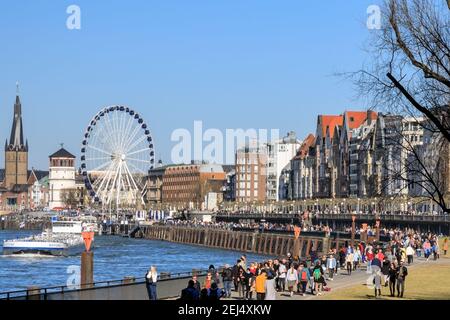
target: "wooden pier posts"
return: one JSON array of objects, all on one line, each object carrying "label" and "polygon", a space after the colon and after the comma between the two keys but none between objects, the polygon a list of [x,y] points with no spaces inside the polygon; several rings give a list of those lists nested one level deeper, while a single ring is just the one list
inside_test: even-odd
[{"label": "wooden pier posts", "polygon": [[93,252],[86,252],[86,251],[82,253],[81,258],[81,277],[80,282],[81,288],[91,288],[94,281],[93,282],[94,262],[94,257]]},{"label": "wooden pier posts", "polygon": [[367,243],[368,237],[367,230],[368,226],[369,225],[365,223],[361,225],[363,226],[362,227],[363,231],[361,232],[360,239],[362,242]]},{"label": "wooden pier posts", "polygon": [[299,259],[301,255],[300,250],[300,241],[299,237],[301,232],[301,230],[297,225],[294,229],[294,237],[295,237],[293,249],[292,255],[295,261]]},{"label": "wooden pier posts", "polygon": [[94,272],[94,255],[92,251],[90,251],[91,246],[94,236],[94,232],[83,232],[82,234],[85,244],[86,251],[83,252],[81,256],[81,269],[80,282],[81,288],[90,288],[93,286],[94,280],[93,276]]},{"label": "wooden pier posts", "polygon": [[330,238],[329,236],[322,238],[322,248],[323,254],[327,254],[329,253],[331,248],[331,243]]},{"label": "wooden pier posts", "polygon": [[156,225],[143,227],[142,231],[142,236],[147,239],[167,241],[209,247],[243,252],[247,252],[280,257],[284,256],[289,252],[295,257],[304,258],[308,257],[312,249],[322,251],[326,254],[331,246],[331,242],[329,238],[308,237],[300,238],[301,230],[296,238],[289,234],[259,233],[258,231],[252,232],[242,232],[238,231],[214,229],[168,226],[160,226]]},{"label": "wooden pier posts", "polygon": [[256,248],[257,244],[257,237],[258,233],[256,232],[252,234],[251,237],[252,241],[251,239],[251,252],[256,252],[257,246]]},{"label": "wooden pier posts", "polygon": [[378,243],[380,240],[380,233],[381,219],[378,217],[376,220],[376,239]]}]

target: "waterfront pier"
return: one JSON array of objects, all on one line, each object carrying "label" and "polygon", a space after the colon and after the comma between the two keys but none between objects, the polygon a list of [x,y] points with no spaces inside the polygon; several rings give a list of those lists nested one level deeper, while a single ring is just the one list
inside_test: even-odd
[{"label": "waterfront pier", "polygon": [[321,235],[301,236],[300,238],[299,253],[293,252],[295,239],[293,234],[286,234],[264,233],[244,231],[239,231],[205,228],[183,227],[160,225],[142,227],[136,236],[141,238],[193,245],[203,246],[213,248],[236,251],[275,256],[284,256],[288,253],[302,257],[307,257],[312,252],[323,253],[327,253],[332,246],[344,245],[347,240],[338,238],[331,240],[325,234]]}]

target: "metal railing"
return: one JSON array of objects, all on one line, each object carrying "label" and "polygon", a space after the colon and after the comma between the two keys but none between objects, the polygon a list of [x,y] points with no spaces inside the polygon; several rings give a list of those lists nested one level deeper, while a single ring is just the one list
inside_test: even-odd
[{"label": "metal railing", "polygon": [[[23,299],[29,299],[35,297],[41,297],[46,301],[49,294],[61,294],[82,291],[93,290],[101,288],[107,288],[145,283],[145,277],[126,277],[123,279],[94,282],[89,284],[68,286],[67,285],[38,288],[39,287],[5,292],[0,292],[0,300]],[[158,275],[158,282],[160,282],[177,279],[183,279],[192,277],[195,274],[191,272],[165,273],[163,272]],[[208,270],[200,270],[195,272],[196,276],[202,276],[207,274]]]},{"label": "metal railing", "polygon": [[[385,221],[401,221],[424,222],[450,222],[450,216],[438,215],[405,215],[383,214],[378,215],[374,214],[355,214],[357,220],[375,220],[378,218]],[[314,215],[313,219],[321,219],[352,220],[352,214],[327,214],[322,213]]]},{"label": "metal railing", "polygon": [[[450,222],[450,215],[421,215],[417,214],[413,215],[389,214],[355,214],[357,220],[375,220],[378,218],[388,221],[406,221],[429,222]],[[259,219],[299,219],[300,217],[298,213],[217,213],[215,218],[231,218],[244,220]],[[310,215],[312,219],[322,219],[345,220],[352,220],[352,214],[341,213],[337,214],[331,213],[318,213]]]}]

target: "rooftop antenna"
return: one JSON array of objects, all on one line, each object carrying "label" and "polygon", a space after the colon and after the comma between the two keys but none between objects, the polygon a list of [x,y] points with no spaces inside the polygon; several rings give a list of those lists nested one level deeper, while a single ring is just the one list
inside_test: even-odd
[{"label": "rooftop antenna", "polygon": [[16,95],[19,95],[19,81],[16,81]]}]

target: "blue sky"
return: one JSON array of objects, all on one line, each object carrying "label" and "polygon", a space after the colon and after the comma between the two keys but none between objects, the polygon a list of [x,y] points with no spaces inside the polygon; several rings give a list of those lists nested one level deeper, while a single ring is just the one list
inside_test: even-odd
[{"label": "blue sky", "polygon": [[[337,72],[357,70],[370,61],[365,51],[371,31],[365,27],[368,6],[380,2],[376,0],[285,1],[245,0],[130,0],[126,1],[76,0],[69,1],[33,0],[2,1],[0,8],[0,109],[0,138],[4,140],[9,136],[15,95],[15,82],[19,80],[24,118],[25,133],[30,145],[30,167],[48,169],[48,155],[57,150],[62,141],[67,149],[78,156],[84,130],[93,115],[102,107],[113,104],[129,105],[140,112],[152,130],[158,155],[169,163],[171,149],[175,143],[170,141],[172,130],[179,128],[193,129],[194,120],[202,120],[204,128],[277,128],[283,133],[293,129],[301,139],[314,130],[317,114],[341,113],[344,109],[363,109],[367,107],[357,100],[353,84],[332,75]],[[81,30],[67,30],[66,25],[66,9],[71,3],[81,7]],[[3,166],[3,153],[0,159]]]}]

